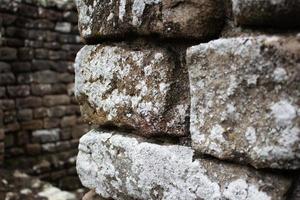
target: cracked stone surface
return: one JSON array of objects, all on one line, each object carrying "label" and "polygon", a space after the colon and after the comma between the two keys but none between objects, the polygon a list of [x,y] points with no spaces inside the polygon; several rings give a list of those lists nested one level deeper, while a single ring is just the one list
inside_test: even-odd
[{"label": "cracked stone surface", "polygon": [[79,12],[79,27],[82,37],[89,41],[101,38],[118,38],[133,34],[148,35],[154,34],[164,38],[175,38],[200,39],[208,39],[216,36],[222,28],[224,17],[224,9],[223,0],[136,0],[106,0],[102,1],[92,0],[76,0],[76,4]]},{"label": "cracked stone surface", "polygon": [[260,26],[281,27],[300,27],[300,20],[299,22],[300,15],[300,4],[299,0],[232,0],[232,6],[234,18],[237,24],[241,25]]},{"label": "cracked stone surface", "polygon": [[175,63],[176,58],[163,48],[144,45],[143,48],[119,43],[119,44],[87,46],[81,49],[77,56],[75,66],[75,95],[81,105],[81,110],[84,117],[89,121],[99,125],[111,125],[132,130],[144,136],[165,135],[183,136],[188,134],[188,121],[187,117],[189,113],[188,98],[188,76],[187,69]]},{"label": "cracked stone surface", "polygon": [[218,199],[241,200],[275,200],[284,199],[286,193],[292,181],[279,175],[261,172],[245,166],[241,166],[209,159],[199,159],[194,157],[194,151],[189,147],[174,145],[149,143],[147,140],[137,137],[125,136],[118,132],[92,130],[80,139],[79,152],[77,159],[77,170],[83,185],[91,189],[95,189],[96,193],[105,198],[111,198],[119,200],[140,199],[145,199],[185,200],[202,199],[209,200]]},{"label": "cracked stone surface", "polygon": [[221,159],[226,159],[245,163],[249,163],[257,168],[298,169],[300,164],[300,66],[299,62],[300,56],[300,41],[293,37],[275,37],[260,36],[256,37],[243,37],[224,39],[220,39],[189,48],[187,52],[187,59],[190,78],[191,100],[191,121],[190,130],[192,138],[192,146],[198,152],[211,155]]}]

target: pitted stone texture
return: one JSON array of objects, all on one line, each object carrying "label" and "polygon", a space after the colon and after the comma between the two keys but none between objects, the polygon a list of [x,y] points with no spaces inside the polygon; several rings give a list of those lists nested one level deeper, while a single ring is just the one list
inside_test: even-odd
[{"label": "pitted stone texture", "polygon": [[224,6],[222,0],[149,0],[106,0],[102,1],[92,0],[76,0],[77,7],[79,12],[79,28],[82,36],[86,39],[111,38],[119,38],[127,35],[138,34],[144,35],[157,34],[161,37],[165,38],[169,38],[208,39],[216,36],[222,28],[224,17]]},{"label": "pitted stone texture", "polygon": [[150,47],[145,45],[142,49],[136,46],[131,46],[123,44],[118,44],[109,46],[104,45],[86,46],[78,53],[75,63],[75,95],[81,105],[81,110],[85,119],[99,125],[113,125],[123,128],[132,129],[145,136],[162,135],[167,135],[183,136],[187,134],[188,130],[187,126],[188,122],[187,116],[189,111],[188,100],[188,78],[187,69],[176,65],[174,61],[176,58],[172,57],[166,50],[156,47]]},{"label": "pitted stone texture", "polygon": [[300,42],[293,38],[259,36],[252,37],[221,39],[189,48],[187,52],[187,59],[190,77],[191,101],[191,124],[190,129],[192,138],[193,148],[202,153],[212,155],[221,159],[229,159],[249,163],[257,168],[277,168],[296,169],[300,167],[300,120],[299,116],[300,102],[300,67],[299,63],[300,53]]},{"label": "pitted stone texture", "polygon": [[136,137],[124,136],[116,132],[105,132],[92,130],[81,138],[79,148],[79,153],[77,159],[77,171],[84,186],[95,190],[100,195],[105,198],[111,198],[121,200],[137,199],[146,200],[152,199],[177,200],[184,200],[203,199],[207,200],[224,199],[239,200],[243,199],[252,200],[257,200],[284,199],[284,196],[290,186],[290,180],[281,176],[273,174],[259,172],[248,167],[211,160],[201,159],[193,159],[194,151],[189,147],[163,144],[161,145],[149,143],[141,138]]},{"label": "pitted stone texture", "polygon": [[237,24],[243,25],[258,26],[283,27],[300,27],[300,20],[299,22],[300,15],[300,0],[232,0],[233,12],[234,18]]}]

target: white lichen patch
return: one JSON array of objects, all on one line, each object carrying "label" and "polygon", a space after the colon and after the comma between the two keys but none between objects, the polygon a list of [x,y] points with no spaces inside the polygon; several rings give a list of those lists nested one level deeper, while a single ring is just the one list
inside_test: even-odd
[{"label": "white lichen patch", "polygon": [[255,144],[256,140],[257,140],[255,128],[253,127],[248,127],[246,130],[245,136],[250,145],[251,145]]},{"label": "white lichen patch", "polygon": [[243,179],[237,179],[237,180],[230,182],[226,188],[224,192],[224,196],[228,199],[233,200],[271,200],[271,197],[269,196],[264,192],[259,190],[256,185],[249,184]]},{"label": "white lichen patch", "polygon": [[274,81],[279,82],[279,83],[287,80],[288,78],[288,77],[287,73],[285,69],[281,67],[278,67],[274,70],[273,75]]},{"label": "white lichen patch", "polygon": [[291,103],[286,100],[282,100],[280,101],[275,103],[271,105],[271,113],[274,117],[276,122],[279,126],[287,126],[292,124],[294,119],[297,117],[297,110]]},{"label": "white lichen patch", "polygon": [[78,20],[82,26],[80,29],[81,29],[81,33],[83,36],[87,36],[91,35],[92,31],[91,32],[92,14],[94,11],[94,9],[92,5],[87,5],[84,1],[80,0],[75,0],[76,6],[81,9],[78,9]]},{"label": "white lichen patch", "polygon": [[[190,200],[203,199],[207,200],[226,199],[234,200],[237,199],[254,200],[256,197],[263,200],[267,200],[270,198],[280,199],[284,196],[289,187],[289,181],[278,177],[266,174],[261,175],[255,171],[246,167],[220,163],[212,160],[198,159],[193,159],[195,153],[191,148],[177,145],[160,145],[149,143],[142,138],[125,136],[117,132],[105,132],[92,130],[80,139],[79,152],[77,159],[77,171],[84,186],[95,189],[98,194],[105,198],[122,199],[134,199],[149,200],[153,199],[172,200]],[[257,188],[263,188],[267,185],[274,188],[264,192]]]},{"label": "white lichen patch", "polygon": [[133,1],[132,10],[132,25],[136,27],[141,25],[142,21],[141,18],[144,12],[144,10],[147,5],[151,5],[160,3],[162,1],[160,0],[135,0]]}]

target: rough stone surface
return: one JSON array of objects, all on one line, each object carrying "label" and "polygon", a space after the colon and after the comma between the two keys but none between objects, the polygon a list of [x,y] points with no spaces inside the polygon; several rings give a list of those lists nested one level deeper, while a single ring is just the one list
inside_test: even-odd
[{"label": "rough stone surface", "polygon": [[233,13],[236,23],[242,25],[258,26],[262,26],[267,27],[267,26],[274,27],[300,27],[300,20],[299,22],[300,15],[300,4],[299,0],[232,0]]},{"label": "rough stone surface", "polygon": [[189,38],[206,39],[214,37],[218,34],[222,27],[224,19],[223,17],[224,11],[222,0],[163,0],[122,0],[102,1],[92,0],[88,1],[82,0],[76,0],[77,7],[79,12],[79,27],[81,34],[85,39],[110,38],[119,38],[134,33],[144,35],[157,34],[161,37],[174,38]]},{"label": "rough stone surface", "polygon": [[187,134],[188,99],[187,80],[188,79],[187,70],[180,66],[176,66],[175,58],[171,57],[170,53],[162,48],[145,46],[141,49],[137,46],[132,46],[121,44],[116,45],[107,45],[85,46],[78,54],[75,63],[75,95],[80,103],[83,115],[87,120],[100,125],[112,125],[133,130],[140,134],[147,136],[158,135],[169,135],[182,136]]},{"label": "rough stone surface", "polygon": [[227,163],[226,164],[218,161],[194,158],[194,151],[189,147],[174,145],[161,144],[161,145],[149,143],[138,137],[122,136],[121,133],[113,132],[105,132],[92,130],[80,139],[79,152],[77,159],[77,170],[80,178],[84,186],[93,189],[104,198],[123,199],[148,199],[183,200],[204,199],[208,200],[217,199],[229,199],[233,200],[238,199],[259,200],[283,199],[290,185],[290,180],[274,174],[262,173],[250,168]]},{"label": "rough stone surface", "polygon": [[258,37],[252,37],[221,39],[189,48],[187,52],[187,59],[190,77],[191,101],[191,122],[190,130],[192,138],[193,148],[202,153],[212,155],[221,159],[227,159],[249,163],[258,168],[263,168],[296,169],[300,167],[300,121],[299,112],[300,106],[299,102],[300,96],[300,67],[299,63],[300,53],[300,42],[293,37],[271,37],[262,36]]}]

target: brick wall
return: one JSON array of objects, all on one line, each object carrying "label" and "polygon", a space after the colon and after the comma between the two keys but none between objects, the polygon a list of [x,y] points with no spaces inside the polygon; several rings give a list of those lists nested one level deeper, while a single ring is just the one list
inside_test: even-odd
[{"label": "brick wall", "polygon": [[73,63],[75,55],[81,47],[81,43],[77,28],[77,15],[76,10],[72,2],[62,1],[58,4],[47,0],[43,4],[38,1],[1,1],[0,6],[0,45],[0,149],[0,163],[4,162],[4,167],[11,167],[24,168],[32,174],[41,176],[55,181],[63,176],[67,178],[60,179],[62,183],[71,179],[76,172],[74,165],[75,157],[77,151],[78,139],[89,127],[81,121],[79,108],[73,96],[73,84],[74,80]]}]

